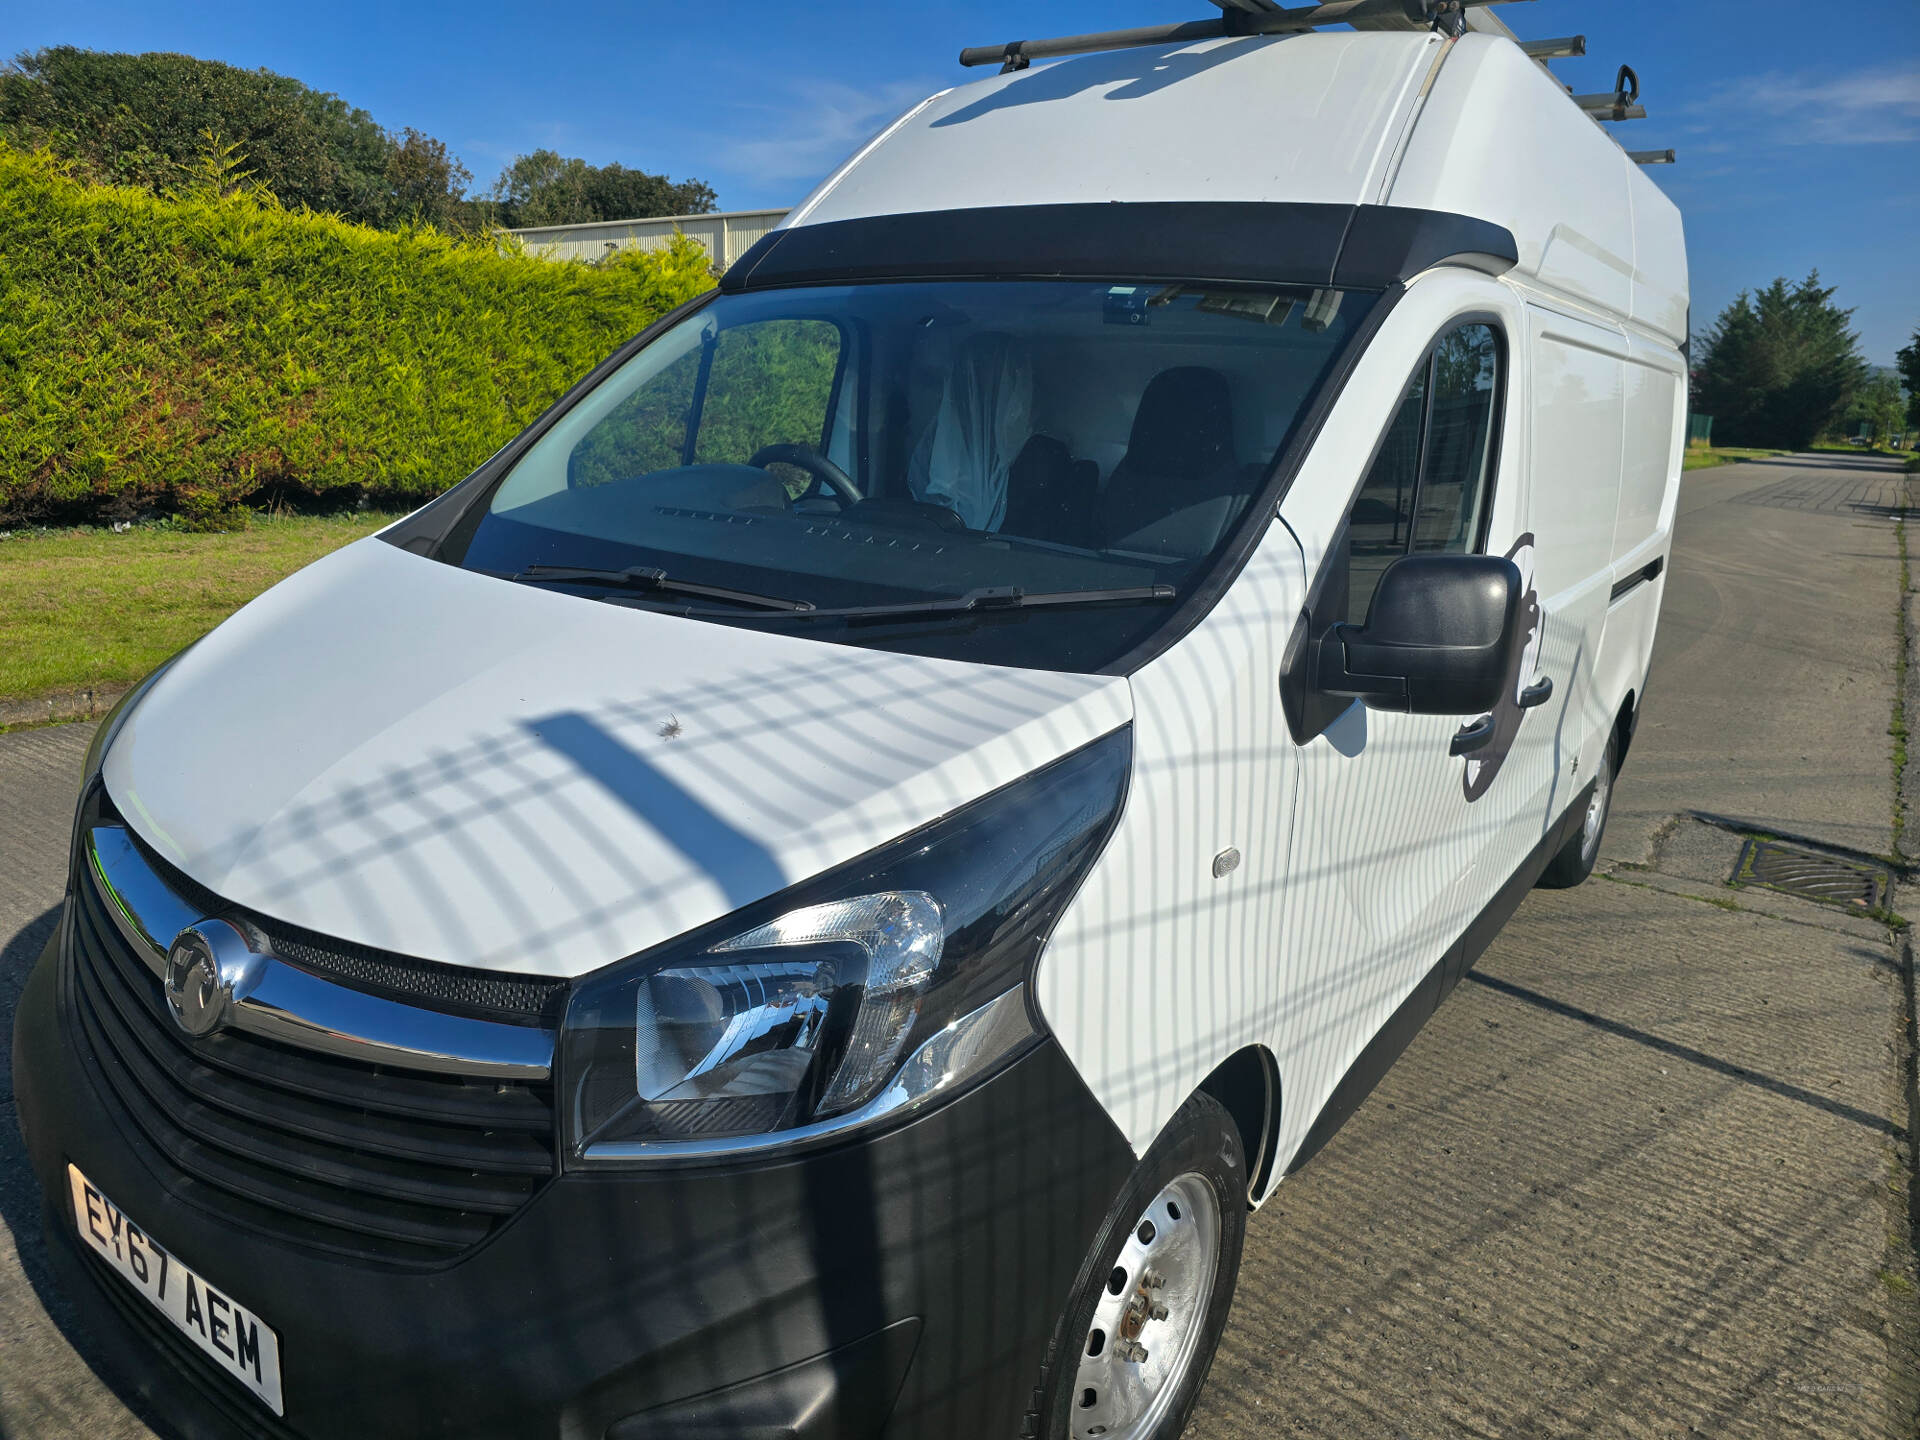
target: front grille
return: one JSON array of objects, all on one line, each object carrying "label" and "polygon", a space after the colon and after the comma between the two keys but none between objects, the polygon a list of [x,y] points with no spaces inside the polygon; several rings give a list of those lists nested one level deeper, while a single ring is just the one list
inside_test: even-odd
[{"label": "front grille", "polygon": [[191,1039],[172,1021],[157,979],[116,929],[89,874],[76,875],[69,942],[71,1010],[102,1090],[169,1171],[169,1187],[179,1198],[256,1232],[365,1261],[420,1265],[447,1261],[482,1240],[530,1199],[555,1168],[554,1115],[550,1085],[470,1080],[355,1063],[230,1030]]}]

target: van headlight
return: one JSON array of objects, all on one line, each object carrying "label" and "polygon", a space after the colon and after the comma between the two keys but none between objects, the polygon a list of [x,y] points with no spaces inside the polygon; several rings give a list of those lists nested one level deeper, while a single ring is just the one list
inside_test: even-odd
[{"label": "van headlight", "polygon": [[831,1136],[947,1095],[1016,1059],[1040,1037],[1026,1001],[1026,980],[1058,916],[1097,857],[1119,811],[1130,761],[1131,729],[1124,728],[863,858],[577,983],[569,999],[558,1056],[569,1165],[606,1165],[790,1144]]}]

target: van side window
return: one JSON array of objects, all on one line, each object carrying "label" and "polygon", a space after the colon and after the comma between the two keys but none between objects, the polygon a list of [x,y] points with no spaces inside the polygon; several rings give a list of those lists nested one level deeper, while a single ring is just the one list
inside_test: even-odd
[{"label": "van side window", "polygon": [[1491,326],[1477,323],[1457,327],[1439,340],[1409,384],[1350,514],[1349,622],[1363,623],[1380,575],[1392,561],[1408,553],[1469,553],[1478,548],[1492,489],[1492,430],[1501,364],[1499,339]]},{"label": "van side window", "polygon": [[1362,623],[1380,574],[1394,560],[1407,553],[1412,532],[1424,425],[1427,375],[1425,369],[1410,382],[1350,515],[1349,620],[1353,623]]},{"label": "van side window", "polygon": [[1490,497],[1491,434],[1499,361],[1498,342],[1490,326],[1478,324],[1459,327],[1443,338],[1433,352],[1431,407],[1413,547],[1416,553],[1468,553],[1479,544],[1482,517]]}]

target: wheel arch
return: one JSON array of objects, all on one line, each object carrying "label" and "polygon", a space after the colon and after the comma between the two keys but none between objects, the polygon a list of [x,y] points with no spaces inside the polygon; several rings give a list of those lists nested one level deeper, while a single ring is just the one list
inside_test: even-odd
[{"label": "wheel arch", "polygon": [[1276,1059],[1264,1045],[1250,1044],[1225,1059],[1196,1088],[1212,1097],[1226,1109],[1239,1133],[1247,1165],[1250,1209],[1263,1193],[1273,1169],[1282,1108],[1281,1077]]}]

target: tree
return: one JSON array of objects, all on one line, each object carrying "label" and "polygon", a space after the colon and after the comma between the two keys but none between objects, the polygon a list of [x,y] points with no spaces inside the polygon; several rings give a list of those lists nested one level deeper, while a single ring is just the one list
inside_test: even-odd
[{"label": "tree", "polygon": [[229,159],[245,167],[254,183],[291,208],[309,208],[370,225],[405,225],[426,218],[449,224],[459,216],[461,188],[471,178],[440,142],[411,130],[392,137],[366,113],[341,99],[265,69],[246,70],[177,53],[122,54],[59,46],[23,54],[0,74],[0,137],[20,148],[45,148],[74,163],[89,179],[140,186],[158,193],[203,184],[209,134],[217,137]]},{"label": "tree", "polygon": [[1883,443],[1901,430],[1908,407],[1907,398],[1898,379],[1892,372],[1881,372],[1865,381],[1848,407],[1845,418],[1845,432],[1850,436],[1864,432],[1876,443]]},{"label": "tree", "polygon": [[1782,277],[1758,292],[1742,292],[1702,338],[1696,382],[1698,410],[1715,418],[1715,442],[1721,444],[1803,450],[1842,416],[1867,377],[1867,366],[1849,322],[1853,312],[1832,305],[1833,288],[1820,286],[1817,270],[1793,287]]},{"label": "tree", "polygon": [[389,156],[386,179],[392,195],[396,215],[411,222],[430,224],[446,230],[466,228],[465,188],[473,176],[450,152],[444,142],[407,126]]},{"label": "tree", "polygon": [[502,209],[502,223],[510,227],[581,223],[602,218],[590,205],[586,191],[588,165],[581,159],[563,157],[553,150],[542,149],[518,157],[501,173],[492,192]]},{"label": "tree", "polygon": [[717,193],[702,180],[670,181],[666,177],[628,168],[616,162],[599,168],[587,167],[586,198],[601,220],[710,213],[717,209]]},{"label": "tree", "polygon": [[500,210],[501,224],[516,228],[711,212],[717,207],[715,191],[699,180],[676,181],[614,163],[598,168],[576,157],[563,157],[553,150],[542,149],[517,157],[496,180],[492,196]]},{"label": "tree", "polygon": [[1897,353],[1896,360],[1899,375],[1908,395],[1907,416],[1908,424],[1920,428],[1920,328],[1916,328],[1913,341]]}]

